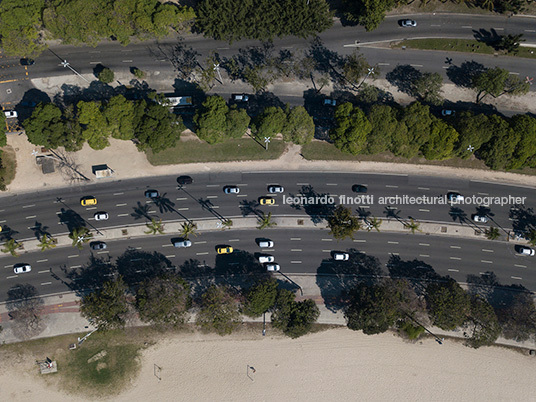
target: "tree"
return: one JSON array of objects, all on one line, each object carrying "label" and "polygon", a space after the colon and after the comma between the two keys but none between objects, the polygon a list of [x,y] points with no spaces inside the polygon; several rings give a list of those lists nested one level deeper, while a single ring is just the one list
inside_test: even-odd
[{"label": "tree", "polygon": [[347,237],[353,239],[354,233],[360,229],[360,225],[359,220],[356,216],[352,215],[351,209],[340,205],[335,208],[332,215],[328,217],[328,226],[330,230],[329,234],[333,236],[336,240],[343,240]]},{"label": "tree", "polygon": [[382,225],[383,221],[382,220],[375,217],[371,218],[373,219],[366,220],[367,226],[367,231],[372,231],[373,229],[377,231],[378,232],[380,232],[381,223]]},{"label": "tree", "polygon": [[536,166],[536,119],[528,115],[514,115],[510,121],[510,125],[514,133],[519,136],[519,140],[516,145],[509,162],[506,167],[508,169],[519,169],[528,166],[532,167]]},{"label": "tree", "polygon": [[124,140],[132,140],[134,137],[134,109],[135,107],[133,102],[129,101],[122,95],[118,95],[111,98],[104,107],[103,113],[110,131],[113,138]]},{"label": "tree", "polygon": [[330,131],[330,138],[334,143],[335,147],[345,152],[356,155],[363,151],[367,143],[367,138],[373,127],[362,110],[356,107],[353,107],[351,103],[347,102],[337,107],[335,113],[336,127]]},{"label": "tree", "polygon": [[478,153],[481,159],[492,169],[496,170],[505,168],[511,161],[516,147],[520,140],[520,133],[513,131],[507,121],[497,116],[491,116],[488,122],[492,123],[488,128],[492,134],[491,139],[481,147]]},{"label": "tree", "polygon": [[492,130],[490,130],[490,125],[499,124],[502,119],[500,116],[493,115],[489,117],[483,114],[475,115],[471,112],[462,112],[456,122],[455,128],[459,134],[456,146],[456,151],[457,155],[463,158],[467,158],[473,154],[469,149],[470,145],[476,152],[481,148],[482,145],[490,140],[492,136]]},{"label": "tree", "polygon": [[530,292],[516,292],[511,296],[511,300],[507,303],[503,301],[496,309],[497,316],[502,329],[503,336],[509,339],[513,339],[517,341],[525,341],[536,335],[536,307],[533,296]]},{"label": "tree", "polygon": [[349,84],[352,89],[357,90],[362,82],[361,79],[367,75],[372,75],[373,78],[379,75],[379,69],[374,67],[373,72],[369,73],[369,71],[372,67],[367,61],[364,56],[356,51],[354,53],[348,56],[346,56],[342,63],[342,73],[340,77],[339,84],[342,86]]},{"label": "tree", "polygon": [[231,294],[231,290],[224,286],[220,286],[212,285],[202,296],[201,306],[196,318],[197,325],[206,330],[214,330],[220,335],[226,335],[231,333],[241,322],[239,310],[239,304],[235,297]]},{"label": "tree", "polygon": [[68,237],[72,239],[72,247],[76,247],[80,250],[82,250],[83,246],[83,244],[88,242],[93,238],[93,234],[91,233],[90,232],[88,228],[84,227],[76,227],[78,228],[74,228],[70,233]]},{"label": "tree", "polygon": [[489,94],[495,98],[506,94],[511,95],[522,95],[527,93],[530,89],[530,85],[516,76],[512,76],[507,70],[497,67],[485,70],[473,79],[473,87],[477,92],[476,102],[479,103]]},{"label": "tree", "polygon": [[139,140],[138,148],[143,150],[150,148],[153,153],[157,153],[169,148],[174,147],[179,139],[182,132],[186,129],[182,121],[181,117],[173,115],[167,107],[154,103],[148,104],[142,99],[135,108],[135,137]]},{"label": "tree", "polygon": [[16,0],[5,0],[0,3],[0,36],[2,40],[2,47],[5,54],[13,56],[28,56],[36,54],[44,49],[40,38],[39,31],[42,25],[41,16],[45,3],[43,0],[28,0],[23,2]]},{"label": "tree", "polygon": [[149,230],[143,233],[156,235],[159,234],[164,234],[164,224],[162,223],[162,219],[157,220],[153,218],[152,218],[150,223],[146,224],[146,226]]},{"label": "tree", "polygon": [[500,233],[498,228],[494,227],[490,227],[485,229],[485,235],[487,239],[491,240],[495,240],[500,237]]},{"label": "tree", "polygon": [[224,99],[217,95],[212,96],[208,96],[206,100],[203,102],[201,108],[196,113],[194,117],[194,122],[196,126],[196,133],[199,138],[210,144],[221,142],[224,140],[227,129],[227,116],[229,109]]},{"label": "tree", "polygon": [[392,134],[391,150],[395,155],[410,158],[417,156],[421,147],[430,140],[430,133],[433,120],[429,110],[429,107],[418,102],[414,102],[409,106],[404,109],[400,122],[407,129],[401,128]]},{"label": "tree", "polygon": [[422,73],[413,83],[412,87],[413,92],[419,101],[437,106],[441,104],[443,100],[441,96],[441,93],[443,81],[442,77],[437,73]]},{"label": "tree", "polygon": [[4,247],[1,251],[5,253],[10,253],[13,257],[18,257],[19,255],[16,250],[22,249],[24,248],[23,243],[19,243],[14,239],[9,239],[4,243]]},{"label": "tree", "polygon": [[106,84],[112,83],[114,80],[114,73],[110,68],[104,67],[98,74],[98,80]]},{"label": "tree", "polygon": [[191,305],[190,287],[186,281],[177,275],[173,274],[166,274],[161,276],[147,279],[140,284],[137,290],[136,297],[136,307],[139,313],[140,319],[145,322],[149,322],[161,327],[175,327],[187,321],[187,312]]},{"label": "tree", "polygon": [[428,141],[421,147],[421,151],[424,157],[429,160],[441,160],[453,157],[454,147],[458,139],[459,134],[455,129],[442,120],[434,118],[430,127],[430,135]]},{"label": "tree", "polygon": [[138,68],[134,67],[131,71],[133,75],[137,78],[141,80],[145,78],[146,74],[144,71]]},{"label": "tree", "polygon": [[39,240],[40,240],[39,246],[41,249],[41,251],[46,251],[44,250],[55,248],[57,244],[57,239],[49,235],[45,234],[43,234]]},{"label": "tree", "polygon": [[283,131],[287,116],[285,112],[280,107],[267,107],[257,116],[255,118],[253,122],[252,132],[258,140],[263,140],[265,136],[270,138]]},{"label": "tree", "polygon": [[80,306],[80,311],[83,317],[93,321],[94,324],[97,325],[98,329],[104,331],[112,329],[121,328],[125,327],[127,315],[129,311],[129,304],[126,293],[127,287],[120,275],[117,279],[109,281],[103,283],[102,288],[95,290],[81,299]]},{"label": "tree", "polygon": [[292,142],[299,145],[304,145],[308,143],[313,139],[315,131],[315,125],[312,117],[303,106],[297,106],[287,111],[287,118],[282,129],[283,140],[287,142]]},{"label": "tree", "polygon": [[294,300],[294,294],[286,289],[281,289],[278,294],[271,320],[274,327],[279,329],[288,336],[292,338],[296,338],[307,334],[311,329],[313,324],[318,319],[320,312],[316,304],[312,299],[308,299],[298,302]]},{"label": "tree", "polygon": [[188,239],[190,235],[198,236],[197,235],[197,224],[196,224],[192,222],[188,222],[181,224],[181,230],[180,234],[184,239]]},{"label": "tree", "polygon": [[501,328],[493,308],[487,301],[479,296],[475,296],[471,298],[469,321],[468,325],[471,332],[469,339],[467,340],[467,344],[475,349],[484,346],[488,346],[494,344],[501,332]]},{"label": "tree", "polygon": [[504,50],[508,53],[518,54],[520,43],[526,41],[522,38],[523,34],[512,35],[511,33],[507,35],[501,35],[500,39],[495,47],[500,50]]},{"label": "tree", "polygon": [[437,283],[430,283],[426,288],[426,299],[428,304],[428,308],[434,324],[440,328],[446,330],[453,330],[463,325],[469,315],[470,309],[470,301],[468,295],[454,279],[449,279],[445,282]]},{"label": "tree", "polygon": [[249,126],[251,119],[247,113],[245,109],[238,109],[236,105],[232,105],[229,109],[226,116],[226,133],[227,137],[232,138],[242,138],[246,132]]},{"label": "tree", "polygon": [[261,218],[260,216],[258,220],[259,226],[258,224],[257,229],[261,230],[263,229],[272,227],[277,226],[277,222],[272,221],[272,214],[270,211],[267,215],[263,212]]},{"label": "tree", "polygon": [[386,12],[390,10],[395,4],[395,0],[344,0],[343,6],[344,4],[345,15],[348,20],[355,22],[359,22],[359,24],[363,25],[367,31],[371,31],[377,28],[384,18]]},{"label": "tree", "polygon": [[1,113],[0,116],[0,147],[7,145],[7,137],[6,133],[7,131],[6,118],[4,113]]},{"label": "tree", "polygon": [[390,148],[391,140],[391,134],[395,132],[399,125],[397,118],[397,110],[391,106],[383,105],[373,105],[370,110],[367,117],[370,122],[372,127],[370,132],[367,137],[367,142],[364,151],[368,154],[375,154],[383,152]]},{"label": "tree", "polygon": [[77,105],[79,120],[83,128],[82,135],[87,141],[90,147],[96,150],[101,150],[109,146],[108,138],[111,133],[105,117],[101,109],[101,102],[94,101],[88,102],[80,101]]},{"label": "tree", "polygon": [[39,293],[35,287],[29,284],[20,284],[20,283],[8,290],[7,295],[8,297],[6,305],[9,312],[9,316],[13,320],[12,331],[16,336],[22,339],[28,339],[37,335],[44,330],[44,326],[41,317],[44,301],[39,295]]},{"label": "tree", "polygon": [[243,310],[244,314],[251,317],[258,317],[270,310],[275,305],[278,292],[278,282],[275,278],[271,278],[261,280],[247,290],[245,295],[246,301]]}]

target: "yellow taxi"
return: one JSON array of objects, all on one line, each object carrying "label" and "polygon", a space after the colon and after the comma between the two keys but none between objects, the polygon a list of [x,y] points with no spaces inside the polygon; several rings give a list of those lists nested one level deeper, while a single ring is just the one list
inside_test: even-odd
[{"label": "yellow taxi", "polygon": [[274,205],[275,203],[275,199],[270,197],[261,197],[259,201],[261,205]]},{"label": "yellow taxi", "polygon": [[217,253],[220,254],[230,254],[234,252],[233,247],[229,246],[222,246],[217,248]]},{"label": "yellow taxi", "polygon": [[91,196],[85,196],[87,197],[83,197],[80,201],[82,206],[88,206],[95,205],[97,204],[97,200],[95,197]]}]

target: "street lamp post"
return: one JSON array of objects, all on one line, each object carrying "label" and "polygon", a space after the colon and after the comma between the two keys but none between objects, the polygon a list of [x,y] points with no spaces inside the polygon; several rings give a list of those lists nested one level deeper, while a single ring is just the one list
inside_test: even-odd
[{"label": "street lamp post", "polygon": [[84,80],[89,83],[90,82],[81,75],[73,68],[71,67],[69,62],[66,61],[68,60],[63,60],[61,63],[61,64],[63,67],[67,67],[77,75]]},{"label": "street lamp post", "polygon": [[268,145],[270,142],[270,138],[272,137],[264,137],[265,147],[267,151],[268,149]]},{"label": "street lamp post", "polygon": [[220,68],[219,63],[218,64],[214,64],[214,68],[217,72],[220,79],[220,82],[223,86],[223,80],[220,72]]},{"label": "street lamp post", "polygon": [[357,88],[358,89],[362,86],[366,79],[375,71],[375,67],[370,67],[369,69],[368,67],[368,72],[366,76],[365,76],[363,80]]}]

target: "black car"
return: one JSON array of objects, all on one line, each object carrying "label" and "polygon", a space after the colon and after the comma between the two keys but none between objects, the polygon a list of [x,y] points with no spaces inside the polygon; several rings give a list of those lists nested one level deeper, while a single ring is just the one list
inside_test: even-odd
[{"label": "black car", "polygon": [[32,59],[28,58],[21,58],[20,60],[20,64],[23,65],[30,66],[28,65],[32,65],[36,62]]},{"label": "black car", "polygon": [[102,250],[107,248],[107,244],[106,243],[101,241],[96,241],[98,242],[94,242],[90,243],[90,248],[93,250]]},{"label": "black car", "polygon": [[148,198],[158,198],[159,196],[159,192],[156,190],[150,189],[145,191],[145,197]]},{"label": "black car", "polygon": [[184,185],[191,184],[193,183],[193,179],[189,176],[179,176],[177,179],[177,183],[180,185]]},{"label": "black car", "polygon": [[360,185],[356,184],[352,186],[352,191],[356,193],[367,193],[367,187],[363,185]]}]

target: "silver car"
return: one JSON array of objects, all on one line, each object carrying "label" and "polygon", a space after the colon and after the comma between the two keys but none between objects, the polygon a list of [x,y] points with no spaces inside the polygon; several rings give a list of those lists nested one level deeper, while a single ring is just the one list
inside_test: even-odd
[{"label": "silver car", "polygon": [[240,193],[240,189],[236,186],[228,186],[224,187],[224,193],[229,194],[238,194]]},{"label": "silver car", "polygon": [[273,248],[274,246],[274,242],[270,240],[260,240],[258,244],[260,248]]},{"label": "silver car", "polygon": [[173,243],[174,247],[180,248],[184,248],[191,247],[192,244],[190,240],[179,240],[181,241],[176,241]]},{"label": "silver car", "polygon": [[402,20],[401,23],[402,27],[416,27],[417,25],[416,21],[414,20],[408,19],[404,19],[406,20]]},{"label": "silver car", "polygon": [[279,264],[271,263],[269,264],[265,264],[267,271],[274,272],[280,271],[280,266]]},{"label": "silver car", "polygon": [[262,263],[272,263],[276,260],[275,259],[272,255],[260,255],[258,258],[259,262]]},{"label": "silver car", "polygon": [[281,193],[285,192],[284,191],[284,187],[283,186],[275,185],[272,185],[268,186],[268,192],[272,194]]}]

